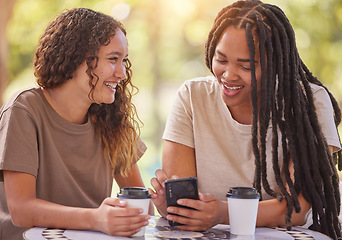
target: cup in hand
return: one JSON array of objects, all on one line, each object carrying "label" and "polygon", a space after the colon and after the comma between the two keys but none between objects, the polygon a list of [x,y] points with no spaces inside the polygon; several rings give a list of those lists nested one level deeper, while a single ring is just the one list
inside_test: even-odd
[{"label": "cup in hand", "polygon": [[[119,193],[117,195],[118,198],[123,200],[127,202],[126,208],[139,208],[143,209],[143,213],[142,214],[144,215],[149,214],[148,213],[150,202],[151,195],[149,193],[147,188],[137,187],[124,187],[126,188],[121,188]],[[132,236],[143,236],[145,233],[145,227],[142,227],[140,231]]]},{"label": "cup in hand", "polygon": [[230,227],[230,233],[237,235],[253,235],[255,232],[257,214],[260,195],[255,188],[243,187],[235,187],[230,189],[228,193],[226,194],[228,203],[228,208]]}]

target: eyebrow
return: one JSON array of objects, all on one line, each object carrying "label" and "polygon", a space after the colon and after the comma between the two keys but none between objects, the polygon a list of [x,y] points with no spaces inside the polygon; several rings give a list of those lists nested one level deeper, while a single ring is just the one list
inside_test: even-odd
[{"label": "eyebrow", "polygon": [[[249,64],[250,60],[251,59],[244,59],[238,58],[237,61],[240,62],[248,62]],[[221,55],[221,56],[226,58],[227,56],[218,50],[216,50],[216,53],[220,55]],[[256,60],[255,62],[257,62]]]},{"label": "eyebrow", "polygon": [[[114,52],[111,52],[107,54],[106,55],[106,56],[117,55],[118,56],[122,56],[123,54],[122,53],[117,51],[112,51]],[[127,55],[124,57],[128,57],[128,53]]]}]

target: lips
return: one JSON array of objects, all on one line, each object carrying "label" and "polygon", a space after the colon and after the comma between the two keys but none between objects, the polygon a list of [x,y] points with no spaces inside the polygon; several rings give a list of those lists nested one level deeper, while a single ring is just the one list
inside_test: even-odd
[{"label": "lips", "polygon": [[115,90],[117,85],[116,83],[105,82],[104,84],[109,88],[113,90]]},{"label": "lips", "polygon": [[238,94],[243,88],[243,86],[241,85],[231,84],[221,81],[222,85],[223,94],[229,97],[232,97]]}]

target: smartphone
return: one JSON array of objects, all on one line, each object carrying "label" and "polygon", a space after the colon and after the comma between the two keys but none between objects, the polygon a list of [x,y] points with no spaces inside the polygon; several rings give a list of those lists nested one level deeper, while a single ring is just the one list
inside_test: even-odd
[{"label": "smartphone", "polygon": [[[199,200],[198,190],[197,177],[188,177],[186,178],[170,179],[165,181],[165,190],[167,206],[173,206],[191,209],[193,209],[193,208],[182,206],[177,204],[177,200],[183,198]],[[183,225],[181,224],[173,221],[169,221],[170,226],[172,226]]]}]

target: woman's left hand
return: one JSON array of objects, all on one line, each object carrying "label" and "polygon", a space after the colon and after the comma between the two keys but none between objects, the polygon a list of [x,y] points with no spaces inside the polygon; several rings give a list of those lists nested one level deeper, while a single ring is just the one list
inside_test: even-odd
[{"label": "woman's left hand", "polygon": [[[176,227],[182,230],[195,231],[204,231],[218,224],[228,224],[228,207],[227,202],[221,201],[215,197],[211,194],[201,194],[200,192],[199,196],[200,200],[184,199],[177,200],[177,204],[189,207],[196,209],[194,210],[185,208],[173,207],[167,207],[168,214],[166,218],[173,221],[184,224]],[[174,214],[180,215],[178,216],[172,214]]]},{"label": "woman's left hand", "polygon": [[165,182],[167,179],[167,177],[163,170],[159,169],[155,172],[156,177],[152,178],[151,180],[151,184],[154,189],[154,191],[150,188],[150,192],[152,199],[151,199],[153,203],[162,217],[166,217],[167,214],[166,210],[167,206],[165,195]]}]

